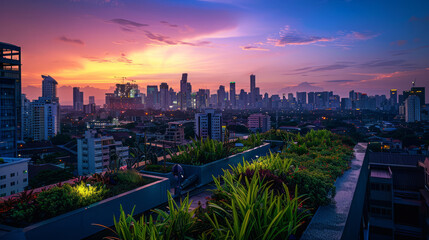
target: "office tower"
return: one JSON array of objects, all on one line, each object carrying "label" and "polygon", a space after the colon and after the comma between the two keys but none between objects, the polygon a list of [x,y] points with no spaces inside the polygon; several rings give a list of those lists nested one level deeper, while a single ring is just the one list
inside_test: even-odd
[{"label": "office tower", "polygon": [[31,110],[31,102],[28,98],[27,99],[25,94],[21,94],[21,120],[22,118],[21,125],[21,139],[23,140],[31,137],[31,125],[32,121]]},{"label": "office tower", "polygon": [[306,92],[296,92],[297,103],[301,105],[305,105],[307,101],[307,96]]},{"label": "office tower", "polygon": [[143,108],[143,104],[144,94],[140,93],[139,89],[137,84],[133,84],[129,83],[123,84],[116,84],[116,88],[114,93],[106,93],[105,103],[108,109],[124,110],[125,109],[139,109]]},{"label": "office tower", "polygon": [[73,109],[76,111],[83,111],[83,92],[80,92],[80,88],[78,87],[74,87],[73,90]]},{"label": "office tower", "polygon": [[250,98],[249,102],[252,106],[256,101],[256,96],[255,92],[256,84],[256,78],[254,74],[251,74],[250,77]]},{"label": "office tower", "polygon": [[20,138],[21,134],[21,49],[17,46],[0,42],[0,119],[0,157],[15,157],[17,153],[17,142]]},{"label": "office tower", "polygon": [[38,141],[43,140],[48,140],[56,135],[60,132],[60,124],[59,103],[57,102],[48,100],[42,97],[37,100],[34,100],[31,104],[30,119],[31,117],[31,136],[34,140]]},{"label": "office tower", "polygon": [[271,123],[270,116],[266,114],[263,114],[259,113],[257,114],[251,114],[248,118],[248,128],[253,132],[262,132],[260,133],[266,132],[271,129]]},{"label": "office tower", "polygon": [[397,93],[397,89],[391,89],[390,92],[390,101],[391,105],[396,105],[398,102]]},{"label": "office tower", "polygon": [[179,102],[179,106],[180,110],[186,110],[187,106],[187,93],[188,88],[187,79],[188,75],[187,73],[183,73],[182,76],[182,78],[180,82]]},{"label": "office tower", "polygon": [[226,97],[225,86],[221,85],[220,85],[218,90],[217,91],[218,102],[217,100],[218,107],[220,109],[224,109],[225,107]]},{"label": "office tower", "polygon": [[147,88],[146,104],[146,108],[157,109],[156,106],[157,106],[158,90],[158,86],[154,85],[148,85]]},{"label": "office tower", "polygon": [[0,198],[14,194],[24,191],[28,184],[28,162],[32,159],[28,158],[14,158],[2,157],[3,162],[0,165]]},{"label": "office tower", "polygon": [[186,85],[186,101],[187,109],[191,109],[192,107],[192,87],[191,83],[188,82]]},{"label": "office tower", "polygon": [[95,173],[100,173],[116,167],[120,167],[125,166],[127,161],[129,157],[129,149],[127,146],[123,146],[121,141],[115,141],[112,136],[103,136],[95,130],[89,130],[85,132],[85,133],[83,138],[78,139],[77,144],[78,154],[78,176],[87,175]]},{"label": "office tower", "polygon": [[235,82],[230,82],[230,98],[231,106],[234,110],[236,107],[236,89]]},{"label": "office tower", "polygon": [[95,104],[95,97],[93,96],[89,96],[89,97],[88,101],[89,99],[89,104]]},{"label": "office tower", "polygon": [[315,97],[315,92],[309,92],[308,95],[308,104],[310,104],[314,106],[315,104],[315,99],[316,95]]},{"label": "office tower", "polygon": [[424,104],[425,106],[425,87],[412,87],[410,93],[410,95],[414,95],[418,97],[420,100],[420,106],[421,108]]},{"label": "office tower", "polygon": [[42,75],[41,77],[43,78],[42,83],[42,97],[46,99],[50,99],[52,101],[58,102],[57,93],[57,85],[58,85],[57,81],[50,76],[48,75],[49,76]]},{"label": "office tower", "polygon": [[405,121],[408,122],[415,122],[420,121],[420,99],[418,96],[414,95],[410,95],[405,101]]},{"label": "office tower", "polygon": [[405,99],[403,94],[399,94],[398,97],[398,102],[401,106],[402,104],[403,106]]},{"label": "office tower", "polygon": [[344,110],[352,110],[352,104],[350,98],[341,98],[341,109]]},{"label": "office tower", "polygon": [[200,110],[205,108],[208,107],[209,102],[208,104],[209,90],[207,93],[207,89],[199,89],[199,90],[196,95],[196,109]]},{"label": "office tower", "polygon": [[199,113],[195,114],[195,129],[196,137],[199,138],[206,139],[208,138],[220,141],[224,141],[224,137],[222,125],[222,113],[218,113],[213,109],[205,109],[203,113]]},{"label": "office tower", "polygon": [[248,96],[247,92],[245,92],[243,88],[242,90],[241,88],[238,100],[238,108],[247,108],[248,104]]},{"label": "office tower", "polygon": [[161,83],[160,88],[160,105],[162,110],[169,110],[169,96],[168,91],[169,87],[167,83]]},{"label": "office tower", "polygon": [[288,93],[288,100],[289,102],[293,102],[294,99],[293,94],[294,93]]}]

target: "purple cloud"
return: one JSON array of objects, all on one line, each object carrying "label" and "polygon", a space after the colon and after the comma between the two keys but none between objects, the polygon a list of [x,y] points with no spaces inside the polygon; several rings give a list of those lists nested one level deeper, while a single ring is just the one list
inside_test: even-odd
[{"label": "purple cloud", "polygon": [[140,23],[133,21],[125,19],[119,18],[115,19],[112,19],[108,21],[110,22],[121,25],[121,26],[126,27],[142,27],[149,26],[148,24]]},{"label": "purple cloud", "polygon": [[73,39],[63,36],[62,36],[58,38],[58,40],[63,42],[68,43],[80,45],[84,46],[85,44],[82,40],[78,39]]},{"label": "purple cloud", "polygon": [[250,51],[248,50],[259,51],[269,51],[269,49],[257,46],[247,45],[249,46],[241,46],[239,47],[243,50],[247,50]]}]

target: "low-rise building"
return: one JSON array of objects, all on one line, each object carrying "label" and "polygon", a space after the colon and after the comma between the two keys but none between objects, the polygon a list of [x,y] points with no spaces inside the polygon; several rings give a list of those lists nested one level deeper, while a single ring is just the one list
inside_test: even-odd
[{"label": "low-rise building", "polygon": [[28,184],[28,163],[30,160],[30,158],[0,158],[0,197],[4,197],[10,195],[24,191]]},{"label": "low-rise building", "polygon": [[265,114],[257,113],[259,114],[251,114],[248,118],[248,129],[254,132],[266,132],[271,129],[271,120],[269,115]]},{"label": "low-rise building", "polygon": [[78,139],[78,175],[86,175],[90,174],[103,172],[118,166],[125,166],[129,156],[129,149],[127,146],[123,146],[121,141],[115,141],[112,136],[103,136],[95,130],[89,130],[85,132],[84,138]]},{"label": "low-rise building", "polygon": [[165,138],[165,142],[174,146],[183,144],[185,141],[184,127],[182,123],[178,122],[169,122],[168,124],[168,128],[166,129]]}]

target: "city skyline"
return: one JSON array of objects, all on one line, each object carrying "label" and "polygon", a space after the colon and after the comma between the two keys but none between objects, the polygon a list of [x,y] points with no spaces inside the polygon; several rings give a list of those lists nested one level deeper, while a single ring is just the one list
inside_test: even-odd
[{"label": "city skyline", "polygon": [[248,75],[255,74],[261,93],[279,94],[296,92],[294,86],[308,86],[334,92],[345,98],[351,89],[371,95],[380,94],[388,95],[390,88],[397,88],[399,93],[411,87],[411,81],[417,80],[416,86],[429,87],[429,64],[427,59],[429,36],[425,30],[428,26],[427,2],[415,1],[401,2],[337,1],[326,5],[323,1],[295,2],[273,2],[269,5],[260,1],[236,1],[232,4],[225,1],[184,1],[178,2],[164,1],[151,2],[141,1],[56,1],[46,0],[36,2],[20,0],[0,4],[5,9],[10,9],[0,19],[9,23],[0,27],[3,34],[1,41],[11,43],[22,47],[22,76],[23,92],[33,99],[32,95],[41,96],[41,75],[49,75],[58,81],[58,88],[61,104],[72,104],[72,94],[61,94],[64,88],[80,87],[86,96],[95,96],[97,103],[105,101],[92,92],[109,93],[122,76],[135,80],[142,92],[146,85],[158,85],[164,81],[178,93],[181,72],[187,72],[194,91],[201,88],[215,91],[219,85],[227,86],[231,82],[236,82],[236,93],[243,89],[249,93]]}]

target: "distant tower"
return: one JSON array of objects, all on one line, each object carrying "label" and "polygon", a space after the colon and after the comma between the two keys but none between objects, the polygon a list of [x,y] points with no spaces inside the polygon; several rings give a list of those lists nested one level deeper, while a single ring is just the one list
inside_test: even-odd
[{"label": "distant tower", "polygon": [[254,104],[256,101],[256,96],[255,92],[256,84],[256,78],[254,74],[251,74],[250,77],[250,104]]},{"label": "distant tower", "polygon": [[236,107],[236,89],[235,82],[230,82],[230,100],[232,108],[235,109]]},{"label": "distant tower", "polygon": [[83,92],[80,92],[80,88],[78,87],[74,87],[73,90],[73,109],[76,111],[83,111]]},{"label": "distant tower", "polygon": [[58,102],[57,93],[57,85],[58,85],[57,81],[50,76],[41,75],[42,79],[43,77],[42,86],[42,97],[46,99],[48,99],[52,101]]}]

